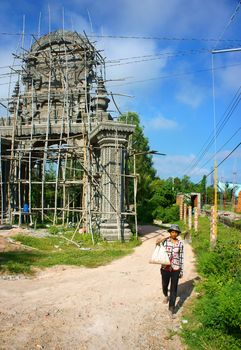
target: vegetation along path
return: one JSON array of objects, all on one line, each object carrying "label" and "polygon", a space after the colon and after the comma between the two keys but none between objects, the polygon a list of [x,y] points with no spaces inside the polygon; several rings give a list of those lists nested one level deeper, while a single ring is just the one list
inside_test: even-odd
[{"label": "vegetation along path", "polygon": [[42,271],[36,277],[16,280],[0,280],[0,296],[1,300],[0,319],[0,329],[1,349],[94,349],[133,349],[159,349],[176,350],[185,348],[177,334],[182,322],[182,305],[191,294],[193,287],[193,282],[197,275],[194,266],[194,257],[190,246],[185,241],[185,261],[184,276],[179,285],[179,308],[176,319],[170,319],[167,309],[167,305],[163,303],[159,270],[159,266],[150,264],[148,262],[158,236],[164,236],[168,233],[153,226],[141,226],[143,244],[135,249],[133,254],[115,261],[108,265],[92,269],[60,266]]}]

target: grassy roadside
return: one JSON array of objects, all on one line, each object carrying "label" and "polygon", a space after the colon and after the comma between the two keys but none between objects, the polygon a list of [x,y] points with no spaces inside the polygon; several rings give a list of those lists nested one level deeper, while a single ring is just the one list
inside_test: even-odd
[{"label": "grassy roadside", "polygon": [[75,234],[75,241],[80,245],[80,249],[64,238],[70,239],[73,235],[73,231],[57,232],[57,229],[54,234],[43,238],[39,238],[31,236],[21,235],[15,236],[14,240],[19,242],[24,245],[33,248],[0,253],[0,273],[8,272],[13,273],[33,274],[36,268],[41,268],[50,267],[56,265],[67,265],[82,266],[92,268],[100,266],[131,253],[135,247],[141,244],[139,240],[134,239],[128,242],[118,242],[108,243],[96,237],[94,246],[90,235],[84,234]]},{"label": "grassy roadside", "polygon": [[184,318],[188,320],[188,323],[183,325],[182,337],[191,350],[198,350],[202,349],[209,350],[236,350],[240,349],[241,339],[241,252],[240,240],[241,232],[237,229],[226,227],[222,224],[218,224],[218,235],[217,246],[212,252],[209,247],[209,240],[210,224],[208,218],[200,218],[199,233],[192,232],[192,244],[197,260],[197,269],[201,278],[196,288],[199,296],[191,302],[185,311]]}]

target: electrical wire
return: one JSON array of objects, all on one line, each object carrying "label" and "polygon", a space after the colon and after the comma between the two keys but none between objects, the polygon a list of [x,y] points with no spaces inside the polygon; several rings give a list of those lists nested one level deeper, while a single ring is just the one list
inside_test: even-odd
[{"label": "electrical wire", "polygon": [[[133,80],[122,84],[108,85],[108,87],[113,87],[129,85],[139,83],[145,83],[145,82],[157,80],[171,78],[180,77],[188,75],[200,73],[207,72],[211,70],[211,68],[206,68],[208,69],[204,69],[193,71],[182,73],[175,73],[167,75],[160,76],[158,77],[150,78],[139,80]],[[222,66],[216,67],[213,69],[215,70],[232,67],[239,66],[241,65],[241,63],[237,63],[235,64]]]},{"label": "electrical wire", "polygon": [[[226,157],[217,165],[217,169],[226,159],[228,159],[233,152],[241,145],[241,141]],[[214,171],[215,170],[214,168],[211,172],[206,175],[206,177],[210,176]]]},{"label": "electrical wire", "polygon": [[[130,61],[138,59],[143,59],[149,58],[154,59],[159,59],[160,56],[166,56],[170,57],[177,56],[182,56],[191,54],[197,54],[208,53],[212,52],[210,50],[205,48],[194,50],[195,49],[186,50],[180,50],[169,52],[161,52],[156,54],[146,55],[133,56],[121,58],[115,58],[111,60],[105,62],[107,65],[108,63],[112,64],[107,67],[115,65],[114,63],[118,63],[122,61]],[[3,69],[10,68],[10,66],[0,66],[0,69]],[[16,67],[21,67],[21,65],[13,65]],[[5,75],[9,73],[1,73],[0,76],[5,74]],[[134,63],[136,62],[135,60]]]},{"label": "electrical wire", "polygon": [[[116,61],[120,61],[125,60],[130,62],[117,63],[107,64],[106,67],[111,67],[124,65],[129,64],[144,62],[150,61],[163,59],[171,57],[177,57],[191,55],[199,54],[210,53],[211,51],[207,49],[202,49],[198,50],[192,50],[182,51],[175,53],[162,53],[154,55],[150,55],[133,57],[120,59],[115,59]],[[139,58],[144,58],[146,59],[137,60],[133,60]]]},{"label": "electrical wire", "polygon": [[[240,101],[241,91],[240,93],[241,87],[239,87],[234,96],[223,115],[223,116],[219,121],[217,125],[218,129],[217,132],[217,136],[219,135],[227,122],[230,118]],[[198,154],[198,158],[195,158],[191,163],[191,164],[184,169],[184,172],[188,171],[190,173],[197,165],[205,155],[213,143],[214,142],[214,138],[213,133],[211,133],[201,149]]]},{"label": "electrical wire", "polygon": [[220,41],[221,41],[224,34],[233,21],[237,14],[240,8],[241,2],[240,0],[239,0],[237,5],[235,9],[228,22],[224,28],[224,29],[219,38],[215,46],[215,50],[217,46]]},{"label": "electrical wire", "polygon": [[[235,102],[229,115],[226,116],[219,127],[218,131],[217,133],[216,116],[215,100],[214,83],[214,72],[213,55],[212,57],[212,75],[213,81],[212,79],[213,85],[213,102],[214,124],[214,134],[204,150],[198,158],[193,160],[191,164],[183,171],[185,171],[190,168],[189,172],[195,171],[195,169],[197,165],[205,155],[213,143],[214,141],[215,145],[215,153],[213,158],[215,157],[217,152],[216,149],[216,139],[233,113],[234,110],[237,106],[240,101],[240,93],[239,95]],[[218,41],[216,42],[215,49],[220,41],[221,41],[224,34],[237,14],[240,8],[241,2],[240,0],[239,0],[237,5],[226,26],[225,26],[223,31],[219,37]],[[235,95],[235,99],[238,92],[239,93],[240,87]],[[211,134],[208,139],[209,140],[212,134]]]},{"label": "electrical wire", "polygon": [[[128,57],[120,58],[113,58],[112,60],[106,61],[107,67],[118,66],[118,65],[129,64],[139,62],[143,62],[151,60],[159,59],[163,57],[165,58],[168,57],[174,57],[190,55],[196,55],[206,53],[211,53],[212,51],[206,48],[203,48],[195,50],[193,49],[187,50],[180,50],[169,52],[163,52],[155,54],[147,55],[132,56]],[[10,68],[10,66],[0,66],[0,69],[3,69]],[[1,73],[0,76],[10,74],[8,73]],[[131,62],[122,63],[118,63],[123,61],[129,61]],[[16,67],[21,67],[21,65],[13,65]],[[137,60],[137,59],[141,59],[142,60]]]},{"label": "electrical wire", "polygon": [[[216,133],[215,132],[216,137],[220,134],[227,122],[230,118],[232,115],[234,111],[238,105],[241,99],[241,94],[239,94],[239,95],[235,101],[233,105],[231,110],[222,122],[218,129]],[[202,157],[200,158],[203,158],[214,142],[215,141],[215,137],[213,136],[211,140],[205,149],[205,151]],[[193,166],[191,170],[197,165],[197,164]],[[201,159],[197,162],[199,163],[199,162]]]},{"label": "electrical wire", "polygon": [[[233,139],[241,129],[241,127],[239,127],[231,137],[218,149],[217,153],[218,153]],[[203,168],[213,159],[215,155],[214,155],[210,157],[205,163],[200,166],[200,168]],[[192,172],[192,175],[195,175],[195,169],[193,174]]]},{"label": "electrical wire", "polygon": [[142,58],[146,58],[160,56],[171,55],[176,54],[187,53],[191,52],[189,53],[195,52],[193,53],[200,52],[212,52],[206,48],[200,48],[202,49],[193,50],[195,49],[185,50],[181,50],[166,52],[161,52],[156,54],[146,55],[136,56],[121,58],[113,58],[113,60],[107,61],[104,62],[107,63],[112,63],[114,60],[114,62],[119,61],[134,59]]},{"label": "electrical wire", "polygon": [[[99,35],[95,34],[91,33],[93,34],[87,34],[88,37],[93,38],[108,38],[113,39],[111,38],[118,39],[125,39],[146,40],[151,40],[172,41],[193,41],[198,42],[196,41],[213,42],[220,42],[218,41],[227,42],[240,42],[241,40],[239,39],[231,39],[201,38],[184,38],[172,37],[152,36],[142,36],[134,35],[130,36],[124,35]],[[0,32],[0,35],[18,36],[22,36],[22,33],[17,32],[13,33],[9,32]],[[25,36],[30,36],[37,35],[39,34],[33,33],[25,33]]]}]

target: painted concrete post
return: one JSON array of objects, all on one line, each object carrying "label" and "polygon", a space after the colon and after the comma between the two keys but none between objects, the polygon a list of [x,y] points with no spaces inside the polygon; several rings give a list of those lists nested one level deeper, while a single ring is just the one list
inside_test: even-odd
[{"label": "painted concrete post", "polygon": [[184,218],[184,224],[186,224],[187,220],[187,205],[185,202],[183,207],[184,209],[183,208],[184,212],[183,216]]},{"label": "painted concrete post", "polygon": [[192,207],[190,206],[188,206],[188,225],[189,231],[192,227]]},{"label": "painted concrete post", "polygon": [[241,190],[238,195],[238,201],[237,205],[236,210],[237,213],[241,213]]},{"label": "painted concrete post", "polygon": [[194,210],[194,229],[196,233],[198,230],[198,225],[199,211],[197,207],[195,207]]},{"label": "painted concrete post", "polygon": [[183,219],[183,198],[180,199],[179,211],[180,217],[180,221],[184,220]]},{"label": "painted concrete post", "polygon": [[217,232],[216,231],[216,219],[215,210],[215,206],[212,206],[211,209],[211,220],[210,224],[211,222],[210,233],[210,243],[212,247],[214,247],[216,243]]}]

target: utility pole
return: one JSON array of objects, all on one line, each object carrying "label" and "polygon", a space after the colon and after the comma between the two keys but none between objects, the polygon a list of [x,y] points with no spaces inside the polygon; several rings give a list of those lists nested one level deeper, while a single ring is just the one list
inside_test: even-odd
[{"label": "utility pole", "polygon": [[[214,78],[213,55],[212,57],[212,68],[213,88],[213,97],[214,117],[214,129],[215,149],[214,172],[214,199],[213,216],[212,221],[213,219],[213,223],[211,231],[210,240],[211,246],[214,247],[216,246],[217,236],[217,173],[216,152],[216,118],[215,113],[216,115],[215,108],[215,99]],[[216,49],[212,50],[212,55],[216,54],[232,52],[236,52],[241,51],[241,48],[231,48],[229,49],[222,49],[218,50]]]}]

